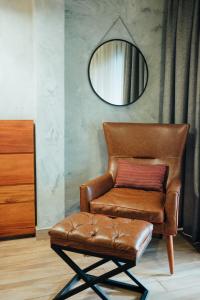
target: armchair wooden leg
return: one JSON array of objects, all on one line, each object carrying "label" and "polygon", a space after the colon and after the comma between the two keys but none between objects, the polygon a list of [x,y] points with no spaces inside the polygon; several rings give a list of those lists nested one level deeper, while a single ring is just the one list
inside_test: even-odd
[{"label": "armchair wooden leg", "polygon": [[173,240],[173,236],[171,235],[167,236],[166,237],[167,250],[169,265],[170,273],[173,274],[174,272],[174,255]]}]

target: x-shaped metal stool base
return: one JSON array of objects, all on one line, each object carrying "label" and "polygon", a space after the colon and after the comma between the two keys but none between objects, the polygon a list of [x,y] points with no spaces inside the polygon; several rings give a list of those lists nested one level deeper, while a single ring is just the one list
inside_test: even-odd
[{"label": "x-shaped metal stool base", "polygon": [[[66,299],[90,287],[101,299],[105,300],[109,300],[102,288],[97,284],[104,284],[136,292],[141,293],[140,300],[145,300],[148,293],[148,290],[136,279],[128,269],[135,266],[135,262],[129,261],[122,262],[115,258],[110,256],[105,256],[97,254],[92,253],[87,251],[78,250],[67,247],[63,247],[56,245],[51,245],[52,249],[74,270],[76,274],[58,294],[54,298],[54,300],[61,300]],[[63,250],[84,254],[97,257],[104,258],[95,263],[84,269],[81,269]],[[87,274],[90,271],[110,261],[114,261],[113,262],[117,267],[114,269],[99,276]],[[121,273],[124,272],[134,283],[134,285],[110,279],[112,277]],[[76,287],[72,287],[80,280],[86,282]]]}]

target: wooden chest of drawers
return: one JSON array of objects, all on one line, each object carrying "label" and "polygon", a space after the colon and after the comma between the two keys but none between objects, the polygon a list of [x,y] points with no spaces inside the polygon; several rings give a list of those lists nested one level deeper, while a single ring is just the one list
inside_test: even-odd
[{"label": "wooden chest of drawers", "polygon": [[34,151],[35,153],[34,140],[34,125],[33,121],[0,121],[0,238],[11,237],[33,234],[35,233],[35,158]]}]

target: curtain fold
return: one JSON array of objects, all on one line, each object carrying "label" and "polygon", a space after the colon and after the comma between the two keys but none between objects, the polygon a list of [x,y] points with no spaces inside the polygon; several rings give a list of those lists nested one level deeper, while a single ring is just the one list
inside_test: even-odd
[{"label": "curtain fold", "polygon": [[163,38],[162,68],[161,79],[160,118],[160,122],[173,123],[189,123],[191,127],[186,150],[184,185],[184,199],[181,206],[181,224],[183,227],[184,233],[191,237],[192,243],[200,243],[200,200],[199,196],[200,182],[200,88],[200,0],[171,0],[166,1]]},{"label": "curtain fold", "polygon": [[131,44],[128,44],[128,42],[125,46],[124,67],[124,70],[123,75],[124,73],[123,90],[123,98],[124,104],[129,103],[131,103],[131,99],[132,99],[131,95],[132,81],[132,73],[133,75],[132,68],[132,48]]}]

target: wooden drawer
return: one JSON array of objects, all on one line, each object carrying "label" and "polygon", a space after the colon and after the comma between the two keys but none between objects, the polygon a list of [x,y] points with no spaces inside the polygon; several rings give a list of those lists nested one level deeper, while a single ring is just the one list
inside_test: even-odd
[{"label": "wooden drawer", "polygon": [[8,120],[1,120],[0,123],[0,153],[33,153],[34,151],[34,125],[33,121],[23,121],[17,120],[19,121],[12,120],[6,121]]},{"label": "wooden drawer", "polygon": [[34,184],[30,185],[26,185],[6,186],[0,186],[0,238],[12,236],[22,235],[29,234],[35,234],[35,200],[34,202],[35,195]]},{"label": "wooden drawer", "polygon": [[34,182],[34,154],[0,154],[0,185],[7,185],[26,184],[33,184]]},{"label": "wooden drawer", "polygon": [[34,189],[34,185],[33,184],[31,185],[25,185],[7,186],[0,186],[0,205],[3,204],[10,204],[26,202],[34,202],[34,198],[35,193]]},{"label": "wooden drawer", "polygon": [[35,216],[34,201],[30,201],[30,202],[15,203],[5,204],[0,204],[0,238],[12,236],[22,235],[29,234],[34,234],[35,232]]}]

